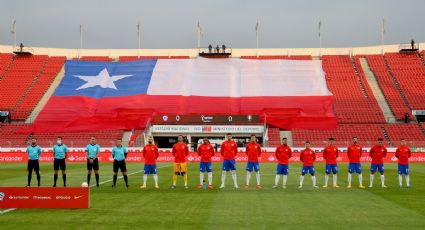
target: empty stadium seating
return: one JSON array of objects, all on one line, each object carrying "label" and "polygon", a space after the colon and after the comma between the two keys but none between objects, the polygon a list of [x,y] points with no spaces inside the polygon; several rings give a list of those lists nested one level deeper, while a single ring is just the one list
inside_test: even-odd
[{"label": "empty stadium seating", "polygon": [[14,119],[22,120],[25,119],[25,111],[17,110],[17,106],[20,101],[27,92],[30,87],[39,76],[42,72],[48,60],[48,55],[29,55],[27,56],[15,56],[12,64],[8,70],[6,70],[0,82],[0,98],[3,98],[0,101],[0,110],[4,110],[11,111],[12,117]]},{"label": "empty stadium seating", "polygon": [[410,114],[410,109],[404,101],[400,92],[397,88],[395,83],[391,76],[385,63],[382,55],[366,55],[367,60],[370,67],[375,76],[384,95],[393,113],[397,119],[402,120],[406,112]]},{"label": "empty stadium seating", "polygon": [[277,128],[268,128],[268,138],[269,138],[268,142],[268,146],[271,147],[275,147],[281,144],[280,135],[280,130]]},{"label": "empty stadium seating", "polygon": [[[319,147],[323,147],[327,145],[327,140],[331,137],[335,138],[335,143],[337,146],[344,147],[348,146],[354,136],[358,137],[360,145],[366,146],[370,146],[376,142],[378,137],[384,138],[384,134],[382,129],[383,125],[379,124],[340,124],[336,130],[325,131],[315,130],[293,130],[292,137],[293,135],[293,142],[294,146],[303,146],[305,141],[310,141],[312,146]],[[386,145],[390,144],[386,141],[385,141]]]},{"label": "empty stadium seating", "polygon": [[367,83],[362,76],[357,76],[351,59],[348,55],[322,55],[323,69],[326,74],[326,79],[329,90],[333,93],[335,100],[335,111],[340,123],[358,123],[362,124],[385,123],[385,120],[381,110]]},{"label": "empty stadium seating", "polygon": [[[375,143],[378,137],[383,137],[387,146],[397,146],[401,138],[406,138],[410,146],[425,146],[425,130],[422,124],[387,124],[368,84],[360,64],[360,58],[366,58],[392,111],[397,118],[401,120],[406,112],[410,112],[409,105],[413,109],[425,109],[425,92],[422,88],[425,84],[425,66],[418,54],[406,54],[390,53],[383,55],[361,55],[353,57],[346,55],[326,55],[322,56],[323,65],[329,90],[334,94],[335,102],[335,112],[341,125],[335,130],[330,131],[310,130],[293,130],[293,140],[294,146],[303,146],[305,140],[311,141],[313,146],[317,147],[326,145],[326,140],[330,137],[336,138],[336,145],[343,147],[349,144],[353,136],[358,136],[361,145],[369,146]],[[37,104],[55,78],[65,62],[66,57],[49,57],[45,55],[38,55],[19,57],[12,54],[0,54],[0,110],[7,110],[12,112],[12,120],[20,122],[25,120]],[[58,133],[36,134],[39,144],[43,147],[51,147],[55,142],[57,136],[63,136],[64,143],[71,147],[84,147],[88,143],[90,136],[96,136],[98,143],[102,146],[112,146],[115,139],[123,136],[123,130],[116,131],[102,131],[75,133]],[[19,130],[28,126],[28,124],[3,124],[0,128],[0,147],[23,147],[28,144],[28,140],[31,136],[27,134],[19,134]],[[270,55],[268,56],[241,56],[245,59],[269,60],[278,59],[301,60],[312,60],[310,55]],[[126,61],[150,59],[188,59],[190,56],[120,56],[118,61]],[[280,144],[280,130],[271,126],[268,130],[269,141],[268,146],[274,147]],[[114,61],[108,56],[84,56],[79,60]],[[143,134],[143,130],[135,130],[134,134],[137,140]],[[137,142],[132,146],[139,146],[143,143]],[[425,55],[423,50],[420,55]],[[404,94],[408,103],[403,97]]]},{"label": "empty stadium seating", "polygon": [[412,109],[425,109],[425,92],[424,88],[425,82],[425,68],[419,57],[417,53],[402,54],[398,53],[388,53],[384,55],[384,56],[388,63],[389,67],[397,80]]},{"label": "empty stadium seating", "polygon": [[22,147],[27,146],[28,142],[27,143],[28,138],[28,134],[21,134],[17,132],[21,129],[29,126],[29,124],[8,124],[6,125],[0,126],[0,147]]}]

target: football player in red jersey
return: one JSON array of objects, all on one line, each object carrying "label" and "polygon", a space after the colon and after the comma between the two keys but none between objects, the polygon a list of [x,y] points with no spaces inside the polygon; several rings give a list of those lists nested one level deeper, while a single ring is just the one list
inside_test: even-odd
[{"label": "football player in red jersey", "polygon": [[386,189],[385,181],[384,170],[383,159],[387,154],[387,150],[385,146],[383,146],[383,140],[382,138],[378,138],[378,144],[373,146],[370,150],[370,157],[372,158],[371,167],[370,183],[369,187],[372,188],[373,186],[374,175],[377,170],[378,170],[381,175],[381,186]]},{"label": "football player in red jersey", "polygon": [[333,174],[333,187],[338,189],[337,180],[338,167],[337,165],[338,151],[338,147],[333,144],[334,142],[334,138],[329,138],[329,145],[324,148],[323,152],[323,156],[326,162],[325,179],[324,188],[328,187],[329,174],[332,172]]},{"label": "football player in red jersey", "polygon": [[358,138],[353,136],[352,141],[353,143],[348,146],[347,149],[347,155],[349,159],[348,178],[348,184],[347,188],[351,188],[352,175],[355,171],[358,175],[359,181],[359,188],[365,188],[362,183],[362,171],[361,167],[360,160],[362,153],[362,148],[358,143]]},{"label": "football player in red jersey", "polygon": [[141,187],[142,189],[146,188],[146,183],[148,175],[148,174],[152,174],[153,176],[154,181],[155,185],[155,188],[159,188],[158,183],[158,179],[156,161],[159,156],[158,147],[154,144],[152,135],[151,137],[150,135],[148,138],[148,144],[144,146],[143,151],[144,163],[145,161],[144,169],[143,184]]},{"label": "football player in red jersey", "polygon": [[278,161],[277,170],[275,180],[275,185],[272,187],[277,189],[280,178],[280,175],[283,175],[283,183],[282,188],[286,188],[287,177],[289,169],[288,165],[289,161],[289,160],[292,156],[292,152],[291,148],[287,145],[287,138],[283,136],[282,140],[282,144],[276,148],[275,154]]},{"label": "football player in red jersey", "polygon": [[253,171],[257,172],[256,173],[257,188],[262,188],[260,181],[260,175],[259,158],[261,154],[261,148],[260,144],[257,143],[257,139],[255,135],[253,133],[250,138],[250,142],[246,146],[246,153],[248,157],[248,160],[246,169],[247,173],[246,178],[246,182],[245,189],[249,188],[250,184],[251,172]]},{"label": "football player in red jersey", "polygon": [[308,173],[312,176],[313,188],[319,188],[316,184],[315,170],[314,165],[316,158],[315,152],[310,147],[310,142],[306,140],[305,145],[305,149],[301,151],[300,158],[301,162],[303,162],[303,166],[302,171],[300,178],[300,183],[299,188],[303,188],[304,175]]},{"label": "football player in red jersey", "polygon": [[220,188],[224,188],[225,187],[225,183],[226,175],[228,171],[231,171],[234,184],[234,188],[238,188],[237,182],[235,157],[236,157],[238,151],[236,142],[232,139],[232,135],[231,133],[227,133],[227,140],[222,143],[221,148],[221,154],[223,158],[221,184]]},{"label": "football player in red jersey", "polygon": [[401,140],[401,144],[397,149],[395,155],[396,158],[398,158],[398,166],[399,182],[399,186],[401,189],[402,185],[402,176],[404,173],[406,181],[406,185],[409,189],[410,185],[409,166],[409,159],[411,156],[411,152],[410,147],[406,145],[406,141],[407,140],[403,139]]},{"label": "football player in red jersey", "polygon": [[201,157],[200,162],[200,183],[199,188],[202,189],[203,187],[203,183],[205,182],[204,177],[204,173],[207,172],[208,178],[208,188],[212,189],[213,188],[212,183],[212,161],[211,157],[214,156],[214,149],[212,145],[209,142],[208,138],[204,137],[203,140],[203,144],[199,145],[197,152],[198,152],[198,156],[200,156]]}]

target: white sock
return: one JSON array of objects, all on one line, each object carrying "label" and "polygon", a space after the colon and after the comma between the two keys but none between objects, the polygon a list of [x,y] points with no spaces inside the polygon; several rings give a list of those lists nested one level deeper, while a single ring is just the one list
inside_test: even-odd
[{"label": "white sock", "polygon": [[284,175],[283,178],[283,186],[286,187],[287,179],[287,175]]},{"label": "white sock", "polygon": [[222,171],[221,182],[221,187],[225,186],[226,174],[227,174],[226,171]]},{"label": "white sock", "polygon": [[384,186],[385,184],[385,176],[383,175],[381,175],[381,185]]},{"label": "white sock", "polygon": [[279,186],[278,185],[280,179],[280,175],[278,174],[276,174],[275,179],[275,186]]},{"label": "white sock", "polygon": [[399,182],[399,186],[402,187],[402,174],[399,174],[398,177]]},{"label": "white sock", "polygon": [[249,185],[250,183],[251,172],[247,171],[246,180],[246,185]]},{"label": "white sock", "polygon": [[208,172],[208,184],[211,185],[212,185],[212,172]]},{"label": "white sock", "polygon": [[300,186],[302,186],[303,185],[304,177],[302,174],[300,177]]},{"label": "white sock", "polygon": [[336,186],[337,184],[337,174],[333,174],[333,185]]},{"label": "white sock", "polygon": [[260,180],[260,174],[259,170],[256,174],[257,185],[261,185]]},{"label": "white sock", "polygon": [[312,176],[311,179],[312,177],[313,186],[316,186],[316,176]]},{"label": "white sock", "polygon": [[330,174],[325,174],[325,182],[324,183],[326,187],[328,185],[329,175]]},{"label": "white sock", "polygon": [[363,179],[362,174],[358,174],[359,184],[360,186],[364,185],[362,183],[362,177]]},{"label": "white sock", "polygon": [[157,187],[158,184],[158,175],[156,174],[153,175],[154,182]]},{"label": "white sock", "polygon": [[232,170],[232,178],[234,183],[234,187],[238,187],[237,182],[237,178],[236,171],[234,170]]},{"label": "white sock", "polygon": [[204,173],[202,172],[200,172],[200,185],[202,185],[204,180]]},{"label": "white sock", "polygon": [[368,186],[372,187],[373,186],[374,174],[371,174],[370,177],[370,185]]},{"label": "white sock", "polygon": [[405,174],[406,184],[409,188],[410,186],[410,176],[408,173],[406,176]]},{"label": "white sock", "polygon": [[143,185],[146,185],[148,175],[146,174],[144,174],[143,179]]},{"label": "white sock", "polygon": [[351,185],[352,178],[352,174],[350,173],[348,173],[348,184]]}]

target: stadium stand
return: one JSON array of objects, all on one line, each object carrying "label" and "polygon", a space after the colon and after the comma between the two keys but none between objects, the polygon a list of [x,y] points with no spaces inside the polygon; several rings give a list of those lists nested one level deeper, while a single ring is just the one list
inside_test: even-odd
[{"label": "stadium stand", "polygon": [[17,120],[25,120],[27,112],[21,110],[17,110],[18,103],[22,96],[28,93],[28,91],[33,83],[41,74],[48,61],[48,55],[31,55],[29,56],[15,56],[12,64],[6,72],[0,82],[0,98],[3,98],[0,102],[0,110],[10,111],[12,115],[12,119]]},{"label": "stadium stand", "polygon": [[417,124],[386,124],[384,127],[387,133],[391,140],[393,146],[397,146],[400,145],[400,139],[405,138],[410,146],[425,146],[425,138],[424,134],[420,128],[421,127]]},{"label": "stadium stand", "polygon": [[315,130],[293,130],[292,134],[294,146],[304,146],[304,141],[309,140],[313,146],[318,147],[322,147],[326,146],[328,138],[332,137],[336,139],[334,143],[338,146],[345,147],[351,143],[352,137],[357,136],[359,140],[360,145],[369,146],[375,143],[378,137],[384,138],[385,144],[389,145],[388,139],[385,138],[382,128],[385,125],[375,124],[340,124],[336,130],[327,131]]},{"label": "stadium stand", "polygon": [[403,98],[401,93],[398,89],[386,65],[385,64],[384,59],[382,55],[366,55],[367,60],[370,67],[375,76],[384,95],[393,113],[397,119],[402,120],[406,112],[410,114],[410,109],[407,105],[405,100]]},{"label": "stadium stand", "polygon": [[425,93],[424,89],[425,81],[425,68],[419,57],[416,53],[409,53],[405,54],[395,53],[388,53],[384,55],[384,57],[388,64],[388,66],[392,72],[405,96],[412,108],[413,109],[425,109]]},{"label": "stadium stand", "polygon": [[64,57],[50,57],[47,64],[44,68],[43,72],[41,74],[33,83],[28,89],[27,93],[22,96],[20,102],[19,101],[16,110],[20,112],[13,118],[16,120],[25,120],[29,115],[48,88],[62,67],[66,58]]},{"label": "stadium stand", "polygon": [[277,128],[268,128],[268,138],[269,138],[268,142],[268,146],[271,147],[275,147],[279,145],[280,145],[281,141],[280,140],[280,130]]},{"label": "stadium stand", "polygon": [[[330,137],[335,137],[337,145],[343,147],[349,144],[353,136],[358,136],[363,146],[370,146],[376,142],[377,137],[384,137],[386,146],[397,146],[401,138],[406,138],[411,146],[425,146],[425,132],[424,125],[415,123],[405,124],[387,124],[375,98],[367,82],[360,64],[360,58],[366,58],[392,111],[400,121],[406,112],[410,113],[412,109],[425,109],[425,95],[423,89],[425,82],[425,68],[422,58],[417,54],[408,54],[388,53],[384,55],[360,55],[352,57],[345,55],[325,55],[321,57],[329,90],[335,95],[335,112],[339,120],[340,126],[335,130],[330,131],[310,130],[293,130],[292,134],[294,146],[303,146],[305,140],[311,141],[314,147],[326,146],[326,140]],[[0,53],[0,110],[11,111],[14,123],[0,125],[0,136],[8,138],[0,138],[0,147],[25,147],[31,135],[16,132],[30,124],[16,123],[24,121],[32,111],[62,68],[66,57],[49,57],[45,55],[17,56],[10,54]],[[66,144],[71,147],[84,147],[91,136],[96,136],[98,144],[105,146],[112,146],[115,138],[123,137],[123,130],[116,131],[100,131],[77,133],[55,133],[35,134],[41,147],[51,147],[54,143],[57,136],[62,136]],[[262,56],[242,56],[243,59],[270,60],[276,59],[299,60],[313,60],[311,55],[264,55]],[[118,61],[126,61],[150,59],[188,59],[190,56],[120,56]],[[268,146],[274,147],[280,144],[280,132],[278,128],[268,127]],[[114,61],[108,56],[84,56],[79,60]],[[136,141],[143,134],[143,130],[135,130],[134,134]],[[141,146],[136,142],[132,146]],[[425,55],[423,50],[420,55]]]},{"label": "stadium stand", "polygon": [[[8,124],[6,125],[0,126],[0,146],[3,147],[22,147],[27,146],[28,134],[21,134],[16,132],[21,129],[29,126],[29,124]],[[3,138],[6,137],[8,138]]]},{"label": "stadium stand", "polygon": [[364,124],[385,123],[385,119],[380,108],[369,87],[364,77],[357,73],[354,68],[355,64],[348,55],[322,55],[323,69],[326,74],[326,80],[330,91],[334,94],[335,100],[335,111],[340,123],[357,123]]}]

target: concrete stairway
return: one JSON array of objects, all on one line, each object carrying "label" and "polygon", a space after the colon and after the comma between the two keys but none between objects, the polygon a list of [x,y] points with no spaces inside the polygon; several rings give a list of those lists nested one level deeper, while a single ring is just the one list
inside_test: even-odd
[{"label": "concrete stairway", "polygon": [[40,112],[44,107],[49,99],[53,94],[55,90],[58,86],[64,77],[65,71],[64,65],[60,71],[57,75],[52,83],[46,92],[38,103],[25,122],[26,123],[33,123],[33,122]]},{"label": "concrete stairway", "polygon": [[382,111],[387,122],[390,123],[395,123],[397,119],[396,118],[392,112],[384,95],[378,83],[365,58],[360,58],[360,62],[367,81],[378,103],[378,104]]}]

